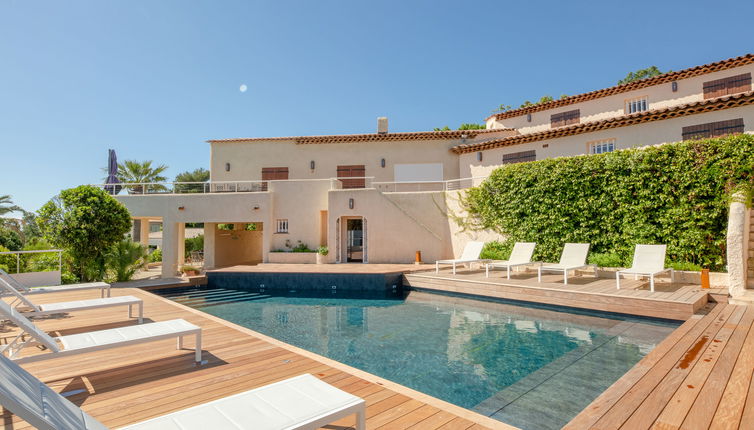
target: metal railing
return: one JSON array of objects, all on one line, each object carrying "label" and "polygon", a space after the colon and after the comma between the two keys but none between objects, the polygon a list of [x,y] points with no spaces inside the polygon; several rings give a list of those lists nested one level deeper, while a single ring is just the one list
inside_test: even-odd
[{"label": "metal railing", "polygon": [[0,256],[5,255],[16,255],[16,273],[20,273],[21,267],[21,255],[24,254],[54,253],[58,253],[58,270],[62,272],[62,254],[63,250],[57,249],[51,249],[47,250],[40,250],[18,251],[14,251],[0,252]]},{"label": "metal railing", "polygon": [[96,184],[92,186],[100,187],[114,195],[141,195],[186,194],[229,193],[252,192],[267,192],[272,184],[278,182],[292,183],[297,182],[330,181],[330,190],[355,189],[375,189],[382,192],[412,192],[435,191],[454,191],[474,187],[482,183],[487,177],[475,177],[438,181],[409,181],[375,182],[373,177],[340,177],[325,179],[308,179],[240,181],[192,182],[135,183],[111,184]]},{"label": "metal railing", "polygon": [[435,191],[452,191],[465,189],[480,185],[487,177],[471,177],[451,180],[437,181],[414,181],[392,182],[373,182],[374,188],[382,192],[412,192]]}]

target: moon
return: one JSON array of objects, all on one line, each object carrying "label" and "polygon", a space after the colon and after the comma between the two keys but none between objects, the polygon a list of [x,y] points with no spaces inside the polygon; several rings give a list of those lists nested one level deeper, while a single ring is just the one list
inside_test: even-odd
[{"label": "moon", "polygon": [[239,91],[243,93],[245,93],[246,92],[248,88],[246,84],[242,84],[241,86],[240,84]]}]

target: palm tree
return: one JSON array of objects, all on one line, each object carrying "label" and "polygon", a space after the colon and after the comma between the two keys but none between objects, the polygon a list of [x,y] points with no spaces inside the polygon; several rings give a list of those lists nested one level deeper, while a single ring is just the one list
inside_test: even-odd
[{"label": "palm tree", "polygon": [[[157,183],[166,181],[167,177],[160,175],[169,167],[163,164],[152,168],[152,160],[140,162],[135,160],[126,160],[123,164],[119,163],[117,177],[120,182],[125,183],[139,184],[148,183]],[[162,185],[147,185],[147,192],[163,191],[167,188]],[[140,185],[136,186],[131,186],[127,187],[131,193],[144,193],[144,188]]]},{"label": "palm tree", "polygon": [[21,210],[21,208],[13,204],[10,195],[0,195],[0,216],[8,213],[17,211]]}]

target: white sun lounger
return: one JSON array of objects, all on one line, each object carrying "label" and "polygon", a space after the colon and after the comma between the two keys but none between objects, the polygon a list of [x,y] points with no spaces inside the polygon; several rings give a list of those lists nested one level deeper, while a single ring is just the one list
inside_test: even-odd
[{"label": "white sun lounger", "polygon": [[[132,318],[132,309],[135,304],[138,308],[138,321],[141,325],[143,321],[143,301],[137,297],[131,296],[114,297],[44,304],[36,304],[11,285],[3,278],[0,277],[0,290],[3,290],[15,298],[9,303],[13,308],[27,316],[37,316],[48,315],[103,308],[117,306],[128,306],[128,317]],[[31,310],[21,310],[21,305]]]},{"label": "white sun lounger", "polygon": [[439,273],[439,264],[448,264],[452,265],[452,273],[456,275],[456,265],[475,262],[485,262],[489,260],[479,258],[485,243],[473,241],[467,243],[460,258],[447,260],[436,260],[436,273]]},{"label": "white sun lounger", "polygon": [[536,243],[526,242],[516,242],[509,258],[507,261],[495,261],[486,264],[486,277],[489,277],[490,268],[507,268],[507,279],[510,279],[511,267],[533,264],[531,260],[533,255]]},{"label": "white sun lounger", "polygon": [[54,292],[79,290],[100,289],[100,297],[110,297],[110,284],[103,282],[82,283],[76,284],[71,284],[55,286],[46,286],[30,288],[22,284],[2,269],[0,269],[0,278],[4,279],[14,287],[25,294],[36,294]]},{"label": "white sun lounger", "polygon": [[616,272],[616,283],[617,289],[620,289],[620,279],[622,274],[633,274],[635,280],[640,276],[650,276],[650,290],[654,292],[654,276],[668,271],[670,272],[671,282],[674,282],[674,270],[671,268],[664,268],[666,252],[666,245],[636,245],[631,269],[621,270]]},{"label": "white sun lounger", "polygon": [[[20,333],[6,344],[0,347],[0,354],[20,363],[37,361],[64,356],[68,356],[173,338],[177,338],[178,349],[182,349],[183,337],[192,335],[196,336],[195,349],[195,358],[197,362],[201,362],[201,328],[182,319],[178,319],[130,326],[63,336],[53,338],[4,301],[0,299],[0,319],[8,319],[21,329]],[[20,353],[26,346],[45,346],[51,352],[21,357]]]},{"label": "white sun lounger", "polygon": [[[228,430],[251,429],[265,430],[300,429],[315,429],[349,415],[357,414],[357,430],[365,430],[365,401],[330,385],[307,373],[296,377],[149,420],[121,428],[129,430]],[[39,430],[75,429],[80,430],[108,430],[105,426],[65,398],[51,389],[20,366],[7,358],[0,356],[0,405]]]},{"label": "white sun lounger", "polygon": [[568,272],[588,267],[592,267],[596,269],[596,265],[591,265],[586,263],[588,253],[590,245],[589,243],[566,243],[562,252],[560,260],[558,264],[545,263],[538,268],[538,282],[541,282],[541,277],[542,271],[552,271],[563,272],[564,280],[564,285],[568,285]]}]

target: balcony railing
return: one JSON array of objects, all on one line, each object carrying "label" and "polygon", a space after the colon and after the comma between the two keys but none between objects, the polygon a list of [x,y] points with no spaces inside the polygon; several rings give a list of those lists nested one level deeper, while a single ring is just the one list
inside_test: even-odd
[{"label": "balcony railing", "polygon": [[322,181],[330,181],[330,190],[357,189],[375,189],[382,192],[414,192],[437,191],[451,191],[464,189],[479,185],[487,177],[478,177],[457,179],[441,181],[412,181],[390,182],[375,182],[373,177],[339,177],[341,178],[318,179],[304,179],[253,181],[185,182],[139,183],[107,184],[95,184],[94,186],[102,188],[114,195],[149,195],[182,194],[233,193],[264,192],[268,191],[271,184],[279,182],[289,183],[296,182],[308,183]]}]

